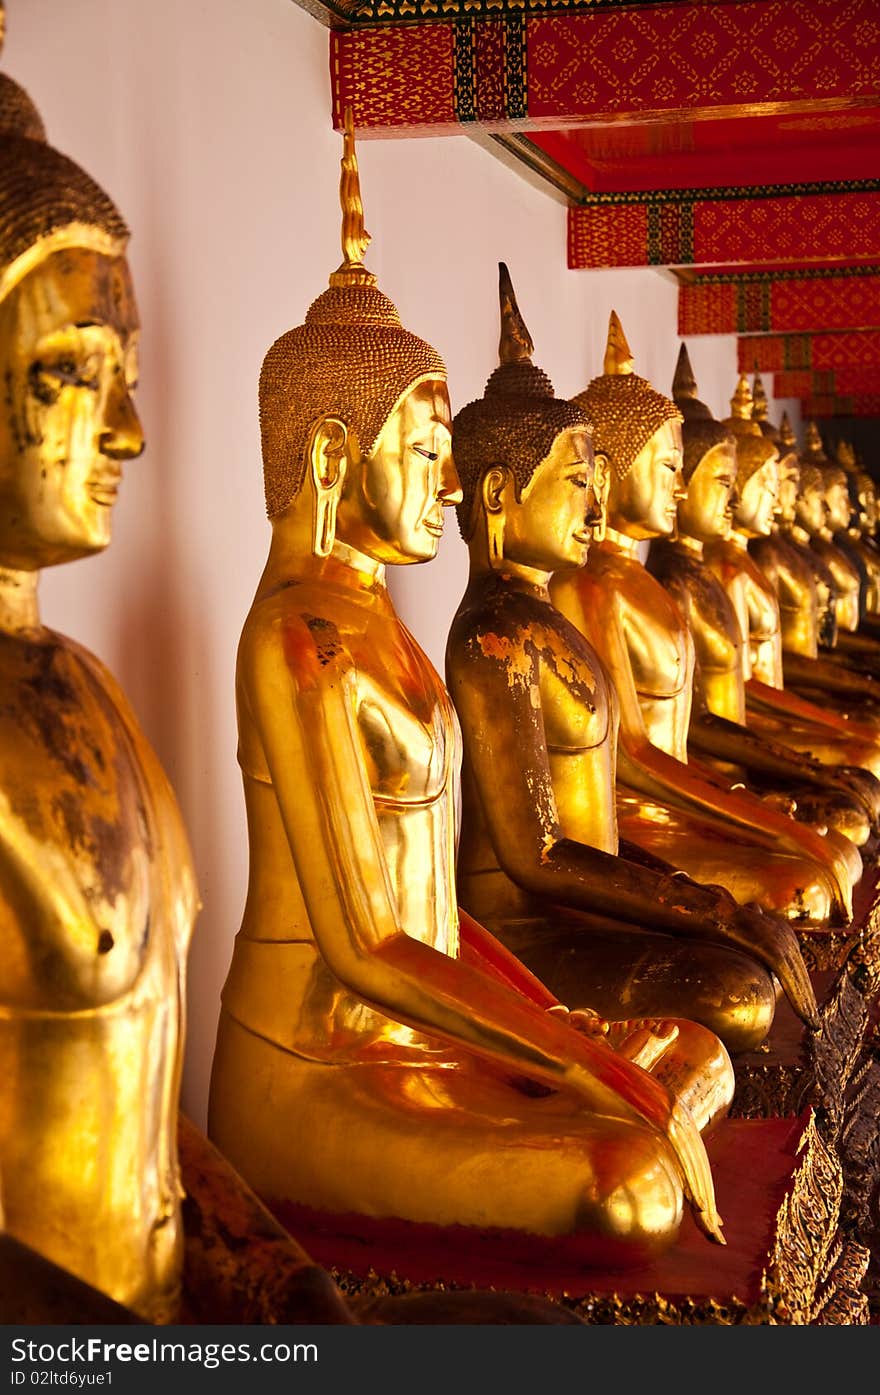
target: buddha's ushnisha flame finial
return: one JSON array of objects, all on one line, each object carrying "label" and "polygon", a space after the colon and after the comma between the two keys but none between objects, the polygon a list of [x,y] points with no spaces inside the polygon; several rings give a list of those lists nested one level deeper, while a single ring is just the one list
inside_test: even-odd
[{"label": "buddha's ushnisha flame finial", "polygon": [[809,421],[805,427],[805,453],[814,456],[824,455],[825,454],[820,432],[814,421]]},{"label": "buddha's ushnisha flame finial", "polygon": [[730,400],[731,418],[750,421],[752,417],[753,398],[746,375],[742,374],[739,379],[734,394]]},{"label": "buddha's ushnisha flame finial", "polygon": [[768,418],[768,398],[760,374],[756,368],[755,372],[752,393],[753,393],[752,418],[760,423]]},{"label": "buddha's ushnisha flame finial", "polygon": [[530,362],[535,346],[519,309],[508,269],[504,262],[499,262],[499,290],[501,326],[499,348],[499,364],[509,364],[523,362]]},{"label": "buddha's ushnisha flame finial", "polygon": [[357,158],[355,148],[355,136],[352,108],[348,107],[345,112],[343,157],[341,161],[340,198],[342,214],[341,241],[343,262],[330,278],[330,285],[334,287],[350,285],[376,285],[376,277],[363,266],[363,258],[372,237],[365,228]]},{"label": "buddha's ushnisha flame finial", "polygon": [[612,310],[610,315],[607,342],[603,364],[603,373],[607,376],[620,376],[632,373],[634,360],[621,323],[616,311]]},{"label": "buddha's ushnisha flame finial", "polygon": [[780,429],[780,446],[790,449],[796,447],[796,439],[787,411],[783,411]]},{"label": "buddha's ushnisha flame finial", "polygon": [[697,390],[697,385],[694,372],[685,342],[681,342],[680,348],[672,385],[672,397],[680,405],[681,401],[696,400]]}]

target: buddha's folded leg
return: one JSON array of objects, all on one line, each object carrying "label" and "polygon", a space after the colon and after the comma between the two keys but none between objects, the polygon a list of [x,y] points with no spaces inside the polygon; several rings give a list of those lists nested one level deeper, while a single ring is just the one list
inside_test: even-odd
[{"label": "buddha's folded leg", "polygon": [[716,1036],[733,1053],[754,1049],[765,1039],[772,1025],[779,989],[775,979],[761,964],[735,949],[631,926],[556,908],[552,918],[489,922],[488,928],[571,1009],[588,1007],[609,1019],[651,1017],[687,1018],[707,1029],[705,1047],[709,1059]]},{"label": "buddha's folded leg", "polygon": [[723,885],[741,904],[752,902],[791,919],[813,924],[828,924],[834,906],[828,875],[806,857],[768,850],[731,825],[651,802],[618,786],[617,805],[620,836],[672,864],[700,882]]},{"label": "buddha's folded leg", "polygon": [[588,1265],[626,1265],[643,1263],[675,1241],[682,1215],[682,1190],[674,1155],[665,1140],[648,1128],[589,1113],[566,1091],[533,1096],[479,1063],[445,1057],[424,1066],[383,1062],[328,1064],[309,1062],[244,1029],[223,1012],[218,1036],[209,1132],[217,1145],[268,1204],[288,1202],[327,1211],[451,1226],[460,1225],[574,1239],[579,1260]]}]

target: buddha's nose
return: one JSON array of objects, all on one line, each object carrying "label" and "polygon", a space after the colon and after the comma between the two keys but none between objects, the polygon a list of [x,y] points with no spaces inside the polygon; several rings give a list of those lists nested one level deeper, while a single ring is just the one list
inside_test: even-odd
[{"label": "buddha's nose", "polygon": [[440,500],[444,506],[456,505],[462,501],[463,493],[453,457],[451,451],[442,461],[440,482],[438,493]]},{"label": "buddha's nose", "polygon": [[143,429],[130,391],[121,376],[110,388],[105,405],[104,424],[98,442],[101,453],[111,459],[117,460],[134,459],[143,452],[145,444]]}]

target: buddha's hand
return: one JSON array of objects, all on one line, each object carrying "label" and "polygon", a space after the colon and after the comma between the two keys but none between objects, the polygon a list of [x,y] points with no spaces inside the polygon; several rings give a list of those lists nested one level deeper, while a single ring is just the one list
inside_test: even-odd
[{"label": "buddha's hand", "polygon": [[666,1053],[679,1036],[679,1028],[674,1020],[662,1019],[628,1019],[610,1024],[609,1043],[617,1053],[649,1072]]},{"label": "buddha's hand", "polygon": [[597,1037],[607,1036],[610,1026],[609,1022],[591,1009],[586,1008],[571,1010],[563,1004],[555,1004],[546,1009],[548,1013],[566,1021],[572,1028],[586,1036]]},{"label": "buddha's hand", "polygon": [[777,977],[793,1009],[801,1019],[814,1029],[819,1027],[820,1021],[814,992],[795,933],[789,924],[779,916],[766,911],[754,902],[736,907],[735,917],[727,923],[728,941],[759,961]]}]

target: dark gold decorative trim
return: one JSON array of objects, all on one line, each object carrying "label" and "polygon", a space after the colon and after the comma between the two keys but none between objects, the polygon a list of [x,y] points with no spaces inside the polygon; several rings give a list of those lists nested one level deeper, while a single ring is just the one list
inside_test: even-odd
[{"label": "dark gold decorative trim", "polygon": [[588,193],[584,185],[534,143],[526,135],[505,133],[490,133],[490,139],[543,179],[573,202],[582,202]]},{"label": "dark gold decorative trim", "polygon": [[597,207],[622,204],[662,205],[676,203],[691,205],[705,202],[734,201],[772,198],[818,196],[858,193],[874,193],[880,191],[880,179],[867,179],[773,185],[725,186],[680,189],[672,188],[636,191],[587,192],[582,201],[584,207]]},{"label": "dark gold decorative trim", "polygon": [[458,18],[502,18],[590,12],[630,8],[649,9],[655,6],[690,3],[690,0],[292,0],[328,27],[337,28],[379,27],[451,20]]},{"label": "dark gold decorative trim", "polygon": [[770,269],[747,271],[708,272],[699,268],[674,268],[673,273],[682,286],[771,284],[778,281],[864,278],[880,276],[880,265],[866,264],[857,266],[824,265],[820,266]]}]

